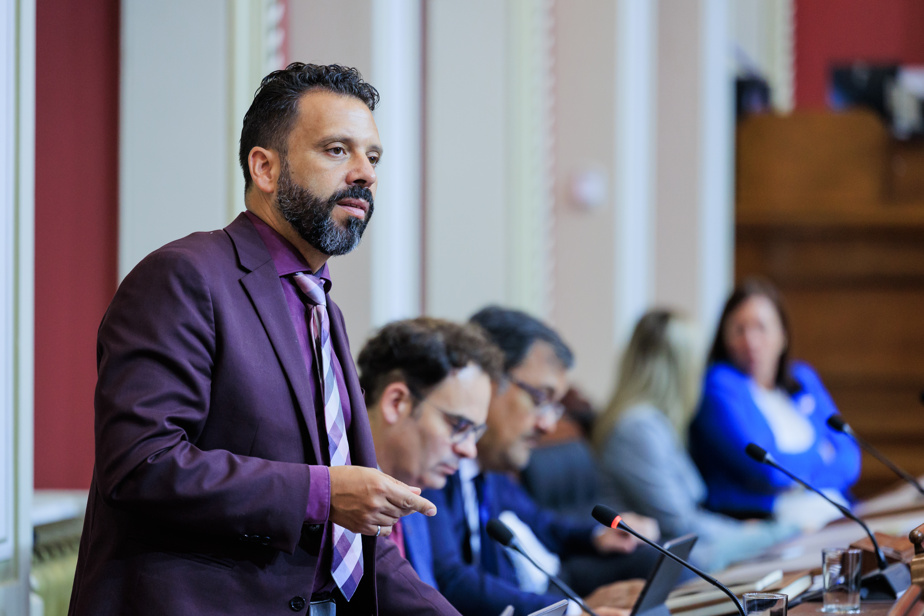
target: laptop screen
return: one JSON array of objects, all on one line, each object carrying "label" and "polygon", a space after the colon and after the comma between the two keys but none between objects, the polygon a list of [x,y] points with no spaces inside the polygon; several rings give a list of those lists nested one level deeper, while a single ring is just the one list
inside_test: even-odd
[{"label": "laptop screen", "polygon": [[[656,609],[664,613],[668,611],[663,606],[669,594],[676,585],[685,567],[661,554],[634,605],[630,616],[641,616]],[[697,539],[697,535],[686,535],[667,542],[662,547],[683,560],[688,560],[689,555]]]}]

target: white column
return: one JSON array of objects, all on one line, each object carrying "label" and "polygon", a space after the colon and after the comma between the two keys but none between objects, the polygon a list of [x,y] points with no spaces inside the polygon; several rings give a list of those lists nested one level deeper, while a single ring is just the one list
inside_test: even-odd
[{"label": "white column", "polygon": [[734,169],[734,83],[728,60],[730,41],[729,10],[728,0],[704,0],[700,24],[702,35],[700,51],[702,98],[700,121],[702,135],[699,153],[701,182],[699,197],[701,211],[698,230],[700,263],[696,313],[704,323],[713,323],[718,316],[732,281],[734,257],[734,218],[733,195]]},{"label": "white column", "polygon": [[647,0],[622,0],[618,3],[615,38],[616,42],[615,109],[616,114],[615,155],[615,228],[616,262],[614,283],[615,303],[612,344],[618,349],[624,344],[635,322],[649,305],[652,293],[654,188],[653,157],[654,153],[655,101],[654,83],[657,3]]},{"label": "white column", "polygon": [[507,204],[508,214],[507,265],[509,272],[505,303],[541,318],[552,315],[554,298],[553,271],[554,241],[553,195],[554,185],[552,112],[554,108],[552,67],[554,40],[552,0],[508,0],[509,29],[506,64],[507,81],[506,138],[509,147],[507,158]]},{"label": "white column", "polygon": [[0,612],[14,614],[29,613],[29,578],[32,550],[31,510],[33,482],[33,452],[34,236],[35,0],[7,0],[0,5],[0,230],[0,335]]},{"label": "white column", "polygon": [[380,170],[381,180],[376,197],[377,205],[368,240],[371,251],[371,325],[375,328],[393,320],[417,316],[421,309],[421,263],[422,241],[421,207],[422,191],[422,132],[423,102],[422,98],[423,40],[422,8],[420,0],[372,0],[372,68],[368,80],[380,90],[382,98],[374,116],[385,150]]},{"label": "white column", "polygon": [[657,183],[655,303],[686,311],[701,323],[708,337],[731,282],[733,262],[733,206],[732,202],[733,162],[733,49],[730,34],[728,0],[662,0],[658,23],[659,28],[657,161],[655,166]]}]

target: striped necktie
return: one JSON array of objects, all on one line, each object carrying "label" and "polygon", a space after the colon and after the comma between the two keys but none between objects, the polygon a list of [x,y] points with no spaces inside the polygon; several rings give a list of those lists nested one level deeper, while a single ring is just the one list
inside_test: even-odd
[{"label": "striped necktie", "polygon": [[[350,455],[339,390],[333,368],[329,318],[326,306],[326,297],[322,281],[304,273],[297,273],[294,277],[295,282],[310,301],[309,329],[314,348],[315,359],[320,363],[321,385],[323,393],[324,411],[330,458],[330,466],[350,465]],[[333,548],[331,568],[332,577],[346,599],[350,600],[358,585],[363,573],[361,536],[333,523]]]}]

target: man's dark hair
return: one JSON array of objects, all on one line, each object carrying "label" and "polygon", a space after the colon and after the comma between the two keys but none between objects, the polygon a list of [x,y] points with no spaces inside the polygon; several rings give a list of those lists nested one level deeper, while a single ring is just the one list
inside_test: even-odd
[{"label": "man's dark hair", "polygon": [[543,341],[551,345],[557,358],[565,369],[570,369],[574,363],[574,357],[571,350],[558,334],[548,326],[525,312],[493,306],[489,306],[481,310],[471,317],[470,321],[484,329],[492,340],[504,353],[504,370],[508,371],[517,366],[523,361],[533,344],[538,341]]},{"label": "man's dark hair", "polygon": [[283,156],[287,154],[287,141],[298,114],[298,105],[302,95],[309,91],[320,89],[347,96],[358,98],[372,111],[379,101],[379,94],[373,86],[365,82],[357,69],[338,65],[318,65],[293,62],[284,69],[275,71],[264,77],[255,94],[253,102],[244,117],[240,140],[239,160],[244,176],[246,190],[252,183],[248,162],[249,152],[257,146],[275,150]]},{"label": "man's dark hair", "polygon": [[501,378],[502,355],[480,328],[467,324],[459,324],[439,319],[421,317],[388,324],[366,343],[357,360],[360,384],[364,388],[367,405],[371,408],[387,386],[395,382],[404,382],[415,397],[423,398],[455,370],[474,363],[495,383]]}]

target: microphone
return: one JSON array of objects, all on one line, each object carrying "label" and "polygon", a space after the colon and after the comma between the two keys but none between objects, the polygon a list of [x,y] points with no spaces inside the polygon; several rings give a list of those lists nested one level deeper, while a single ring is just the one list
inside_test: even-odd
[{"label": "microphone", "polygon": [[544,569],[528,554],[519,545],[516,541],[513,532],[504,523],[497,519],[490,519],[486,525],[486,531],[489,537],[496,541],[506,548],[511,549],[522,555],[538,569],[549,578],[549,580],[565,594],[570,599],[574,601],[586,612],[593,616],[597,616],[595,612],[568,586],[556,576],[548,572]]},{"label": "microphone", "polygon": [[745,611],[738,598],[727,587],[711,576],[652,541],[637,532],[622,521],[622,517],[613,509],[604,505],[596,505],[592,511],[592,516],[603,525],[615,529],[620,529],[632,535],[693,572],[722,591],[732,600],[741,616],[746,616]]},{"label": "microphone", "polygon": [[768,452],[754,443],[749,443],[745,449],[745,453],[755,461],[772,467],[781,472],[794,481],[817,494],[834,506],[846,517],[858,523],[865,531],[873,545],[879,570],[868,574],[862,578],[862,589],[867,590],[866,599],[885,598],[894,599],[911,585],[910,571],[907,566],[901,563],[888,564],[877,541],[867,525],[847,508],[835,502],[821,491],[802,480],[778,464]]},{"label": "microphone", "polygon": [[826,422],[829,427],[834,430],[848,435],[866,451],[875,458],[886,466],[899,477],[913,486],[924,496],[924,489],[916,478],[898,467],[889,460],[884,455],[868,442],[855,433],[840,415],[834,414],[829,417]]}]

